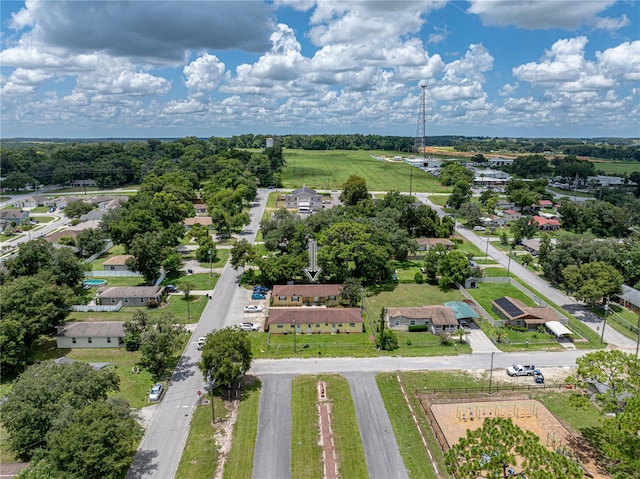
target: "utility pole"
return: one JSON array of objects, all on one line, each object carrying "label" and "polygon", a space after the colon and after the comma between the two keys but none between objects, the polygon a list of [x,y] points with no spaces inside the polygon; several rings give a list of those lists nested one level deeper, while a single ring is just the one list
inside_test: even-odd
[{"label": "utility pole", "polygon": [[212,279],[212,251],[210,248],[208,252],[209,253],[210,267],[210,276]]},{"label": "utility pole", "polygon": [[492,382],[493,364],[495,351],[493,352],[491,352],[491,361],[490,368],[489,387],[489,394],[491,394]]},{"label": "utility pole", "polygon": [[606,302],[604,306],[605,313],[604,315],[604,319],[601,336],[601,344],[605,343],[604,342],[604,335],[609,307],[608,302]]},{"label": "utility pole", "polygon": [[294,353],[298,352],[297,351],[296,346],[296,321],[295,316],[292,321],[293,329],[294,348]]},{"label": "utility pole", "polygon": [[[422,80],[419,85],[421,89],[420,107],[416,138],[414,144],[414,152],[421,152],[424,161],[426,150],[425,140],[426,134],[426,81]],[[412,196],[412,175],[414,166],[411,163],[410,176],[410,182],[409,195]]]}]

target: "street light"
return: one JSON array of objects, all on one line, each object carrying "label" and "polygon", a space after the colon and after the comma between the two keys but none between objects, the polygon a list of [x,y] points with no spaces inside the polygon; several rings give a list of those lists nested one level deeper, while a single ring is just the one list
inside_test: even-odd
[{"label": "street light", "polygon": [[514,247],[510,246],[508,258],[508,264],[507,273],[507,277],[509,277],[510,271],[511,254]]},{"label": "street light", "polygon": [[295,316],[292,321],[293,329],[294,348],[294,353],[296,353],[296,321]]},{"label": "street light", "polygon": [[492,382],[493,363],[495,351],[493,352],[491,352],[491,363],[490,368],[489,387],[489,394],[491,394]]},{"label": "street light", "polygon": [[609,309],[609,306],[607,301],[604,306],[605,313],[604,315],[604,319],[601,336],[601,344],[604,343],[603,337],[604,339],[604,334],[605,330],[607,317]]},{"label": "street light", "polygon": [[485,255],[485,261],[489,260],[488,259],[488,255],[489,237],[489,233],[488,230],[486,234],[487,236],[486,246]]}]

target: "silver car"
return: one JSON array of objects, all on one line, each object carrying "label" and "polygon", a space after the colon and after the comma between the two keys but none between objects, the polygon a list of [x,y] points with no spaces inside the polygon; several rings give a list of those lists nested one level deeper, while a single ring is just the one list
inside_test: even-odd
[{"label": "silver car", "polygon": [[159,401],[162,395],[164,389],[162,384],[158,383],[151,388],[149,395],[149,401]]}]

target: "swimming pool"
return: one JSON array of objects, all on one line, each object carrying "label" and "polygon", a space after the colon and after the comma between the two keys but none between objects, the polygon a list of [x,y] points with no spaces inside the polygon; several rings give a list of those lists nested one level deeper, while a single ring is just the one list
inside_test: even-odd
[{"label": "swimming pool", "polygon": [[83,286],[90,286],[95,287],[102,286],[106,285],[107,281],[103,279],[91,279],[87,280],[84,280],[82,283]]}]

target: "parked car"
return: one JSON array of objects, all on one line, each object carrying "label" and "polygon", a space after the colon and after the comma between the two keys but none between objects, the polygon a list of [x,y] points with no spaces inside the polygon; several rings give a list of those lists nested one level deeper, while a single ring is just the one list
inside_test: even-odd
[{"label": "parked car", "polygon": [[198,340],[197,345],[197,349],[201,351],[206,342],[206,337],[199,337]]},{"label": "parked car", "polygon": [[265,294],[270,290],[266,287],[261,285],[257,285],[253,287],[253,292],[256,293]]},{"label": "parked car", "polygon": [[244,307],[244,312],[247,313],[257,313],[262,311],[262,307],[255,305],[248,305]]},{"label": "parked car", "polygon": [[174,285],[170,284],[165,286],[165,291],[169,293],[175,293],[179,292],[179,289]]},{"label": "parked car", "polygon": [[254,300],[262,300],[266,299],[266,298],[265,294],[257,293],[253,293],[251,299]]},{"label": "parked car", "polygon": [[239,324],[239,328],[244,331],[250,332],[253,331],[257,331],[259,330],[259,326],[249,322],[244,322]]},{"label": "parked car", "polygon": [[162,384],[158,383],[151,388],[149,395],[149,401],[159,401],[162,395],[164,389]]},{"label": "parked car", "polygon": [[475,231],[485,231],[485,228],[482,226],[474,226],[473,229]]},{"label": "parked car", "polygon": [[460,328],[466,331],[468,331],[470,330],[469,323],[465,320],[460,320],[459,323]]},{"label": "parked car", "polygon": [[509,376],[533,376],[536,369],[534,365],[525,365],[515,364],[506,369]]},{"label": "parked car", "polygon": [[544,382],[544,377],[540,369],[536,369],[534,372],[534,382],[538,384],[543,384]]}]

